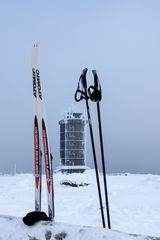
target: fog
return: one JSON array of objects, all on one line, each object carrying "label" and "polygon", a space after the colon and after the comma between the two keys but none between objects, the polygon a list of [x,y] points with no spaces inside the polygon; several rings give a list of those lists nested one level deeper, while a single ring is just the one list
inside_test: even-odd
[{"label": "fog", "polygon": [[[0,101],[1,109],[0,120],[1,130],[0,147],[1,151],[0,164],[0,173],[13,173],[15,164],[18,172],[33,172],[33,117],[31,59],[31,51],[33,43],[38,42],[40,47],[39,52],[39,60],[42,88],[47,117],[50,145],[54,158],[54,169],[60,164],[59,147],[59,127],[58,123],[63,117],[64,112],[68,110],[74,101],[74,97],[79,77],[83,68],[88,67],[88,84],[93,83],[91,69],[96,69],[101,82],[103,98],[101,104],[101,108],[104,144],[107,173],[122,172],[160,174],[160,39],[160,0],[137,0],[131,1],[127,0],[101,1],[96,0],[66,1],[62,0],[48,1],[6,1],[0,4],[0,31],[1,35],[0,54],[0,82],[1,86]],[[98,157],[99,151],[96,112],[96,107],[95,103],[90,103]],[[93,163],[89,131],[87,131],[87,165],[93,168]],[[74,104],[77,110],[86,113],[84,102]]]}]

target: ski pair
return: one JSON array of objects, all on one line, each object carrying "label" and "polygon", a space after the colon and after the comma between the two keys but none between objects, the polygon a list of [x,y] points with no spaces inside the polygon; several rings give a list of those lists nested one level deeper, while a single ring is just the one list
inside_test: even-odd
[{"label": "ski pair", "polygon": [[32,53],[32,72],[33,90],[33,94],[34,116],[34,164],[35,186],[35,211],[41,211],[41,197],[42,175],[42,156],[44,159],[44,163],[46,179],[47,188],[48,208],[48,214],[50,219],[53,220],[54,216],[54,203],[53,180],[52,156],[50,152],[49,145],[48,133],[46,123],[46,117],[42,95],[42,92],[40,78],[40,74],[38,62],[38,44],[34,44],[33,46]]},{"label": "ski pair", "polygon": [[106,212],[107,214],[108,228],[111,229],[110,215],[109,210],[109,203],[108,198],[107,183],[106,176],[105,161],[104,156],[103,141],[102,130],[101,119],[100,106],[100,102],[102,98],[101,87],[96,70],[92,71],[94,78],[94,85],[88,88],[87,85],[86,75],[88,70],[86,67],[82,72],[82,73],[79,79],[78,86],[78,87],[75,94],[75,100],[78,102],[84,99],[85,99],[86,103],[87,112],[89,127],[91,140],[93,156],[94,163],[96,176],[97,185],[99,198],[100,207],[102,220],[102,224],[105,229],[106,226],[105,219],[104,215],[102,199],[101,189],[98,172],[98,168],[96,155],[94,139],[93,132],[92,123],[89,104],[88,99],[97,103],[97,112],[99,131],[100,144],[101,152],[102,168],[103,174],[104,190],[105,194]]}]

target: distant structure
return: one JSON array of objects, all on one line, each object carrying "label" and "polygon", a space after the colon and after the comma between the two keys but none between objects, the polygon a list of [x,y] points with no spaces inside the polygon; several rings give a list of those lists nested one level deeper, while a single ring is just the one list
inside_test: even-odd
[{"label": "distant structure", "polygon": [[63,173],[83,173],[87,168],[85,164],[85,158],[86,132],[85,127],[87,122],[83,113],[67,112],[63,120],[59,121],[60,129],[60,152],[61,166],[59,170]]}]

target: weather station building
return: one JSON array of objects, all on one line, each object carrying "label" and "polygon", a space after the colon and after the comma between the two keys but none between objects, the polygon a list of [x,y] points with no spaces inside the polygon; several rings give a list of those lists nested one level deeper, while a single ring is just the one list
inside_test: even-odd
[{"label": "weather station building", "polygon": [[86,124],[87,122],[85,117],[84,114],[80,113],[72,112],[67,112],[64,117],[64,119],[59,121],[60,129],[60,157],[61,165],[59,170],[63,173],[82,173],[89,167],[86,167]]}]

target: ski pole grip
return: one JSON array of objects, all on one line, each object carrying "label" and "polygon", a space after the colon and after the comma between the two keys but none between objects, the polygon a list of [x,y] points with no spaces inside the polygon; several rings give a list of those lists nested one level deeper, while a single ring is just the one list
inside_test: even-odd
[{"label": "ski pole grip", "polygon": [[98,76],[96,70],[92,70],[92,71],[94,78],[94,87],[97,88],[98,88],[98,83],[99,81]]},{"label": "ski pole grip", "polygon": [[82,100],[83,99],[82,95],[82,91],[81,90],[77,90],[75,93],[75,101],[78,102]]},{"label": "ski pole grip", "polygon": [[94,78],[94,86],[91,85],[88,89],[88,92],[90,100],[94,102],[100,102],[102,98],[101,87],[98,77],[96,70],[92,70],[92,71]]},{"label": "ski pole grip", "polygon": [[86,75],[88,70],[86,67],[85,70],[84,68],[82,72],[81,79],[82,85],[85,90],[87,90],[87,86]]},{"label": "ski pole grip", "polygon": [[[82,74],[80,76],[78,84],[78,87],[75,93],[75,101],[78,102],[82,100],[82,99],[86,99],[87,97],[87,88],[86,75],[88,70],[86,67],[84,70],[83,68]],[[81,91],[80,88],[80,84],[81,86]]]}]

